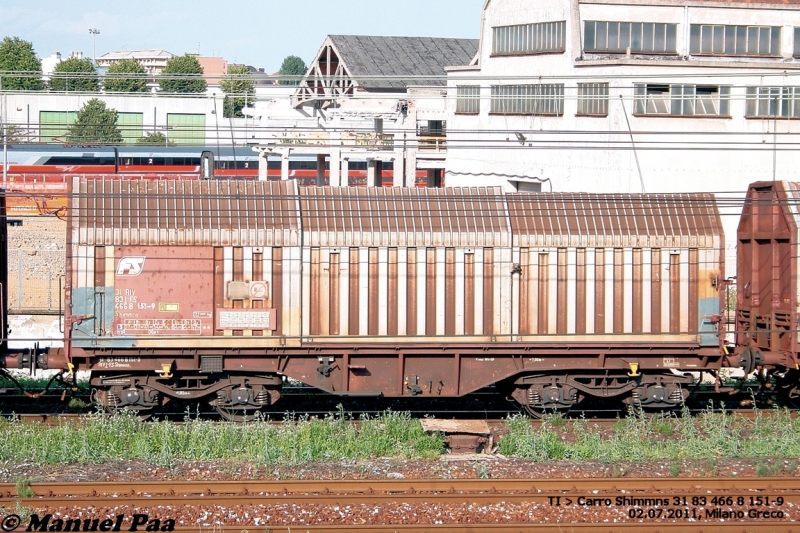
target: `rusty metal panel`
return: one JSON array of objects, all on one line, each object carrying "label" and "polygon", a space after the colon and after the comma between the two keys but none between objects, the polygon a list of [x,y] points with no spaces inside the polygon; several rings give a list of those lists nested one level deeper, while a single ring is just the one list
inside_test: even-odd
[{"label": "rusty metal panel", "polygon": [[575,333],[584,335],[587,331],[587,312],[582,312],[582,310],[587,310],[587,279],[586,256],[586,248],[578,248],[576,255],[576,291],[575,298],[576,318]]},{"label": "rusty metal panel", "polygon": [[[115,298],[113,330],[115,336],[208,336],[214,333],[214,302],[210,296],[214,294],[214,249],[209,247],[149,247],[134,246],[116,248],[117,262],[114,289]],[[127,270],[123,267],[135,263],[135,267]]]},{"label": "rusty metal panel", "polygon": [[399,188],[307,187],[299,191],[306,245],[312,246],[385,247],[441,247],[510,246],[510,230],[507,217],[505,197],[499,188],[445,188],[439,189]]},{"label": "rusty metal panel", "polygon": [[494,275],[495,270],[494,259],[494,249],[488,248],[484,250],[484,266],[482,279],[483,291],[482,297],[483,305],[482,309],[483,311],[482,334],[487,335],[491,335],[496,333],[493,328],[495,303],[494,294]]},{"label": "rusty metal panel", "polygon": [[417,296],[418,292],[417,281],[418,277],[417,268],[417,254],[420,252],[415,248],[409,248],[407,258],[407,293],[406,324],[407,334],[412,336],[417,334],[417,325],[418,321],[417,316],[418,300]]},{"label": "rusty metal panel", "polygon": [[465,253],[464,282],[464,299],[465,303],[464,310],[464,334],[468,336],[475,334],[475,317],[477,309],[475,294],[475,277],[476,273],[475,266],[475,253]]},{"label": "rusty metal panel", "polygon": [[594,293],[595,297],[594,301],[595,317],[594,333],[599,334],[605,333],[606,315],[605,276],[605,249],[600,248],[595,250],[595,282]]},{"label": "rusty metal panel", "polygon": [[649,194],[531,193],[507,194],[508,209],[513,235],[513,247],[554,247],[639,248],[664,247],[719,247],[718,239],[723,234],[721,222],[714,197],[710,194]]},{"label": "rusty metal panel", "polygon": [[763,351],[800,351],[795,325],[800,321],[800,285],[798,280],[800,231],[800,184],[793,182],[759,182],[750,184],[737,233],[738,244],[737,299],[736,326],[737,342],[743,345],[754,343]]},{"label": "rusty metal panel", "polygon": [[135,245],[142,246],[298,246],[300,242],[300,227],[299,206],[295,181],[275,182],[259,182],[235,180],[176,180],[96,179],[74,178],[73,184],[70,221],[74,244],[121,246]]}]

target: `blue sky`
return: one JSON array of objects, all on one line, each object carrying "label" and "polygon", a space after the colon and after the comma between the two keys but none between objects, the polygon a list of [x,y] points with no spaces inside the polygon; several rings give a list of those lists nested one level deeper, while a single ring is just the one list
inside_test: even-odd
[{"label": "blue sky", "polygon": [[58,50],[64,55],[74,50],[83,51],[86,57],[91,57],[93,44],[89,28],[99,29],[101,34],[96,36],[96,52],[98,56],[112,50],[146,48],[161,48],[178,55],[198,50],[204,56],[221,56],[230,62],[246,63],[272,72],[277,71],[285,55],[298,55],[307,63],[312,60],[327,34],[350,34],[478,38],[483,0],[270,0],[239,0],[235,1],[203,0],[0,0],[0,37],[16,36],[32,42],[36,53],[43,58]]}]

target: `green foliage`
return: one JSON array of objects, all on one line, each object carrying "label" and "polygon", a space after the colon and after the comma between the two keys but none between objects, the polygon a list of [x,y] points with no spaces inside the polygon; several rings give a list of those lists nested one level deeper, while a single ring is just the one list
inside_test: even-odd
[{"label": "green foliage", "polygon": [[[29,142],[28,133],[27,131],[16,125],[10,124],[5,126],[5,135],[8,143],[16,143],[14,144]],[[0,131],[0,140],[4,139],[3,138],[3,131]]]},{"label": "green foliage", "polygon": [[161,132],[151,132],[136,140],[136,144],[140,145],[161,146],[175,146],[175,143],[173,141],[169,141],[167,137]]},{"label": "green foliage", "polygon": [[244,117],[242,110],[245,106],[252,107],[255,100],[255,90],[252,76],[248,68],[244,65],[229,65],[226,78],[219,83],[222,90],[226,95],[223,104],[223,114],[224,118],[239,118]]},{"label": "green foliage", "polygon": [[357,425],[341,412],[321,419],[288,420],[279,425],[261,423],[245,424],[235,423],[221,424],[206,420],[187,419],[180,425],[167,421],[146,423],[130,413],[109,417],[100,414],[88,415],[77,424],[67,422],[53,426],[0,419],[0,460],[23,461],[36,464],[86,463],[93,464],[123,460],[142,460],[169,467],[183,460],[249,460],[267,464],[291,465],[319,461],[336,461],[377,457],[434,458],[443,453],[444,443],[440,434],[426,434],[419,422],[406,414],[388,412],[376,418],[363,417]]},{"label": "green foliage", "polygon": [[196,57],[186,53],[184,56],[175,56],[168,60],[165,68],[159,78],[159,83],[161,91],[169,93],[202,93],[206,91],[207,83],[202,77],[204,71]]},{"label": "green foliage", "polygon": [[120,144],[123,139],[117,123],[118,114],[115,110],[106,108],[105,103],[95,98],[87,101],[77,114],[76,121],[70,127],[66,136],[69,142],[77,144]]},{"label": "green foliage", "polygon": [[20,478],[16,480],[15,485],[16,493],[18,497],[28,499],[26,498],[31,498],[34,496],[34,492],[30,486],[30,481],[24,478]]},{"label": "green foliage", "polygon": [[708,460],[706,468],[709,475],[719,471],[718,462],[720,458],[759,458],[800,457],[800,421],[791,418],[789,410],[775,410],[766,415],[759,411],[753,420],[727,413],[709,410],[696,417],[689,416],[688,411],[681,417],[662,415],[649,417],[636,413],[618,421],[611,432],[590,428],[584,423],[579,431],[577,423],[571,434],[575,439],[564,439],[563,434],[547,424],[535,429],[527,418],[516,416],[508,420],[509,432],[499,443],[500,453],[542,461],[558,459],[585,460],[608,462],[644,462],[658,460]]},{"label": "green foliage", "polygon": [[144,68],[137,60],[130,58],[126,58],[115,63],[110,66],[103,80],[105,92],[148,92],[146,81],[146,73]]},{"label": "green foliage", "polygon": [[299,83],[297,77],[301,77],[306,74],[307,67],[303,60],[299,56],[290,55],[285,58],[278,73],[283,77],[287,76],[296,78],[294,79],[281,79],[278,84],[285,85],[298,85]]},{"label": "green foliage", "polygon": [[54,91],[83,92],[95,92],[99,91],[99,82],[97,73],[90,59],[71,58],[57,64],[49,81],[49,88]]},{"label": "green foliage", "polygon": [[[44,90],[44,84],[41,79],[42,72],[41,65],[33,49],[32,43],[22,40],[17,37],[5,37],[0,44],[0,77],[3,90]],[[18,73],[21,75],[9,76],[3,75],[8,72]]]}]

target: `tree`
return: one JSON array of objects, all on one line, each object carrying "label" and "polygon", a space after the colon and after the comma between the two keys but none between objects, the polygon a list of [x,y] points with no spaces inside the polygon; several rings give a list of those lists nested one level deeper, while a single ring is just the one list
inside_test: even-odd
[{"label": "tree", "polygon": [[[42,72],[41,63],[36,56],[31,43],[15,37],[5,37],[0,44],[0,79],[3,90],[44,90],[44,84],[41,79]],[[20,73],[27,73],[26,75],[6,76],[7,72]]]},{"label": "tree", "polygon": [[163,133],[159,132],[151,132],[136,140],[137,145],[164,146],[175,146],[175,143],[173,141],[169,141]]},{"label": "tree", "polygon": [[241,110],[245,107],[253,107],[255,96],[254,82],[251,74],[246,65],[229,65],[226,78],[219,83],[222,90],[226,95],[223,104],[223,114],[224,118],[238,118],[245,117]]},{"label": "tree", "polygon": [[[303,60],[297,56],[292,55],[286,57],[283,62],[279,71],[279,73],[282,77],[287,76],[296,77],[306,75],[307,67]],[[298,85],[299,81],[296,79],[281,79],[278,84],[285,85]]]},{"label": "tree", "polygon": [[99,91],[99,83],[97,73],[90,59],[71,58],[57,64],[50,79],[49,84],[50,89],[54,91],[87,92],[95,92]]},{"label": "tree", "polygon": [[[14,124],[6,125],[5,130],[6,142],[11,144],[24,143],[29,142],[29,135],[27,131],[22,128]],[[1,130],[0,129],[0,141],[4,138]]]},{"label": "tree", "polygon": [[106,92],[148,92],[145,69],[138,61],[132,58],[126,58],[115,63],[110,66],[103,80],[104,88]]},{"label": "tree", "polygon": [[170,93],[201,93],[205,92],[207,85],[206,81],[202,78],[203,69],[196,57],[188,54],[182,56],[175,56],[169,59],[162,73],[159,77],[159,84],[162,91]]},{"label": "tree", "polygon": [[114,109],[108,109],[104,102],[95,98],[86,102],[82,108],[77,112],[76,120],[70,127],[67,133],[67,138],[71,143],[80,144],[120,144],[123,139],[117,123],[118,115]]}]

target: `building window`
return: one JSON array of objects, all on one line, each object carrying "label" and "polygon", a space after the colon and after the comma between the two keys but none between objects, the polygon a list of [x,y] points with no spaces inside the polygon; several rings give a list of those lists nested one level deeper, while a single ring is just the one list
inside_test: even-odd
[{"label": "building window", "polygon": [[636,54],[677,54],[677,24],[622,22],[586,21],[584,25],[584,52],[626,53],[629,51]]},{"label": "building window", "polygon": [[440,120],[417,120],[417,136],[446,136],[446,121]]},{"label": "building window", "polygon": [[599,116],[608,116],[608,109],[609,83],[578,83],[578,115]]},{"label": "building window", "polygon": [[545,115],[562,115],[564,103],[564,84],[537,84],[535,85],[500,85],[491,87],[491,113],[498,114],[522,114]]},{"label": "building window", "polygon": [[800,57],[800,27],[796,27],[794,30],[794,46],[793,57],[797,58]]},{"label": "building window", "polygon": [[456,113],[461,114],[478,114],[480,111],[480,86],[457,86],[457,94]]},{"label": "building window", "polygon": [[167,131],[164,132],[170,142],[180,145],[201,145],[205,143],[205,120],[206,116],[203,114],[185,114],[167,113]]},{"label": "building window", "polygon": [[725,117],[729,116],[729,108],[730,86],[693,85],[671,84],[635,84],[635,114],[642,115],[699,116],[718,116]]},{"label": "building window", "polygon": [[690,31],[690,54],[695,55],[741,56],[781,56],[780,43],[781,27],[753,26],[713,25],[702,25],[692,24]]},{"label": "building window", "polygon": [[66,136],[71,126],[76,120],[77,116],[77,112],[47,111],[40,111],[39,118],[39,128],[40,142],[45,143],[57,142],[64,143],[66,140]]},{"label": "building window", "polygon": [[750,118],[800,118],[800,87],[746,87],[746,116]]},{"label": "building window", "polygon": [[565,31],[566,25],[565,21],[561,21],[498,27],[493,28],[493,55],[537,54],[542,53],[563,53],[565,49]]}]

